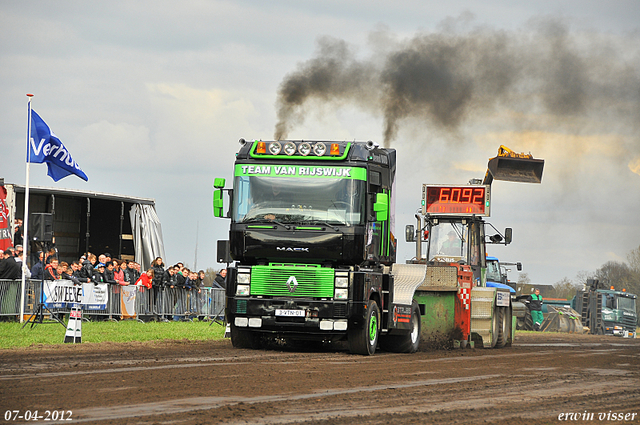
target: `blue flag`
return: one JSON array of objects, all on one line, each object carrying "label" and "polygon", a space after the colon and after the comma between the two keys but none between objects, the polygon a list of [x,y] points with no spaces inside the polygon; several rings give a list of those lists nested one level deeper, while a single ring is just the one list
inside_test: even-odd
[{"label": "blue flag", "polygon": [[33,163],[41,163],[46,162],[48,167],[48,175],[56,182],[70,174],[74,174],[87,182],[88,178],[77,163],[72,159],[71,155],[56,135],[51,131],[49,127],[35,111],[31,110],[31,129],[29,145],[29,154],[26,161]]}]

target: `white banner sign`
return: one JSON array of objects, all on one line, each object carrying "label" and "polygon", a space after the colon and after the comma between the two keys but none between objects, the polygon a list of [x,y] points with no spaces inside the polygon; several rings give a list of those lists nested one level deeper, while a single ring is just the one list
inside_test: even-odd
[{"label": "white banner sign", "polygon": [[79,303],[83,309],[94,310],[106,310],[108,299],[108,284],[102,284],[84,283],[81,285],[74,285],[73,281],[64,280],[44,281],[44,303],[49,308],[70,308]]},{"label": "white banner sign", "polygon": [[123,319],[134,318],[136,317],[135,306],[135,302],[136,298],[137,290],[136,286],[132,285],[127,286],[121,286],[121,310]]}]

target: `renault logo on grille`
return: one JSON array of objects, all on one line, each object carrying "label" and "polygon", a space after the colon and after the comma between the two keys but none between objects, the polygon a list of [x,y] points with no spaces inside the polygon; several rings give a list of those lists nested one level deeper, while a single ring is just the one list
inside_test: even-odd
[{"label": "renault logo on grille", "polygon": [[296,276],[290,276],[286,284],[290,292],[293,293],[296,289],[298,285],[298,283],[295,277]]}]

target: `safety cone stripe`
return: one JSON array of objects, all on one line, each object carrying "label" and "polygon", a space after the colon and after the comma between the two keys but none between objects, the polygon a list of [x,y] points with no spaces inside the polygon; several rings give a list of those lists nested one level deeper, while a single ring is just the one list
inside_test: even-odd
[{"label": "safety cone stripe", "polygon": [[458,289],[458,295],[460,299],[466,310],[470,309],[470,290],[471,289],[462,287]]}]

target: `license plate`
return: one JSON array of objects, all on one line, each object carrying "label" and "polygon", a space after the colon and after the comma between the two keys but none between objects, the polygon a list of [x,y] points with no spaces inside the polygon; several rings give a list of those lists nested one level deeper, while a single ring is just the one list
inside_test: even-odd
[{"label": "license plate", "polygon": [[306,311],[304,310],[294,310],[276,309],[275,315],[277,316],[288,317],[305,317],[306,315]]}]

